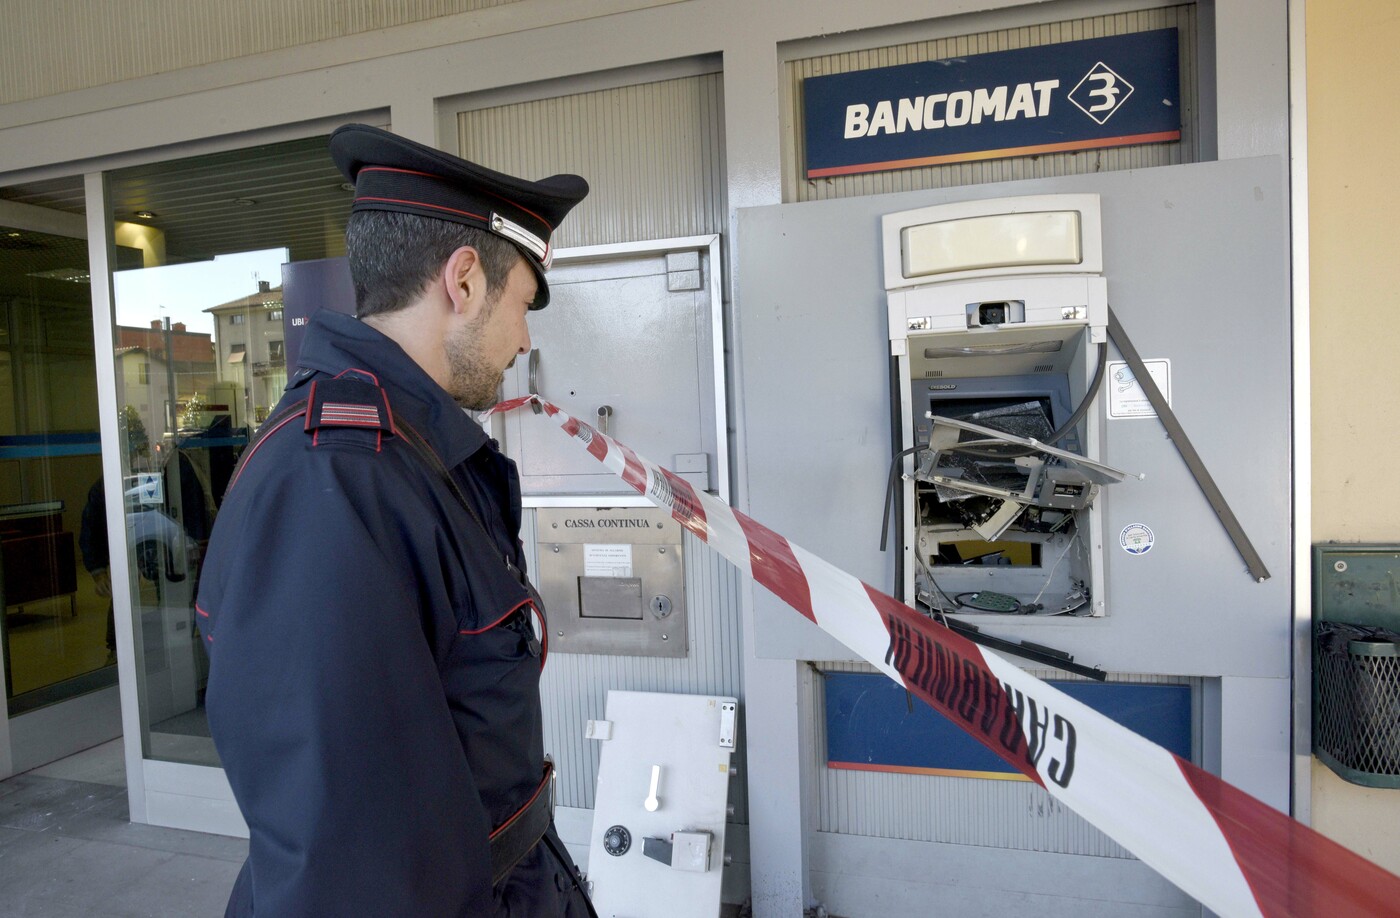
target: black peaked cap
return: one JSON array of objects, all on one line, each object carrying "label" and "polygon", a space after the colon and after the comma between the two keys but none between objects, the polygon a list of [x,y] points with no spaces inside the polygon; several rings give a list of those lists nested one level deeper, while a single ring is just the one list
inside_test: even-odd
[{"label": "black peaked cap", "polygon": [[568,212],[588,194],[589,186],[580,175],[559,174],[534,182],[501,173],[391,133],[365,124],[347,124],[333,131],[329,143],[330,155],[344,176],[356,185],[352,212],[378,210],[406,213],[474,226],[486,230],[515,244],[538,278],[538,291],[530,309],[541,309],[550,301],[545,273],[554,257],[550,238]]}]

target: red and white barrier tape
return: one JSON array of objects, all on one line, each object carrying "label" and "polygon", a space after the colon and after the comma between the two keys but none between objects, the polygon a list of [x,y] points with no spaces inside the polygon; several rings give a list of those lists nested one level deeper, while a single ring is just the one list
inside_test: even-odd
[{"label": "red and white barrier tape", "polygon": [[678,522],[796,610],[948,718],[1202,904],[1222,916],[1376,916],[1400,914],[1400,879],[1294,820],[1148,740],[803,549],[609,437],[535,396],[502,402],[487,413],[505,413],[537,400],[549,418],[628,484],[671,513]]}]

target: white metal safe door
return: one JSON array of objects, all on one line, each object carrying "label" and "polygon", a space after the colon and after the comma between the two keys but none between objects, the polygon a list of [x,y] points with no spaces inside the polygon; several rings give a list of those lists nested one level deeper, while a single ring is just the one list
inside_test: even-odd
[{"label": "white metal safe door", "polygon": [[[504,380],[503,395],[508,399],[534,390],[563,409],[685,477],[702,490],[721,490],[727,476],[722,369],[719,285],[714,270],[719,237],[712,236],[561,250],[549,275],[551,306],[528,317],[534,353],[520,357]],[[601,467],[594,458],[562,441],[553,425],[526,424],[518,413],[504,417],[503,440],[506,453],[518,463],[527,506],[540,505],[541,495],[634,495],[629,486]]]},{"label": "white metal safe door", "polygon": [[588,864],[594,905],[601,918],[715,918],[720,907],[731,755],[737,730],[737,704],[734,698],[672,694],[609,691],[606,720],[589,722],[590,737],[603,741]]}]

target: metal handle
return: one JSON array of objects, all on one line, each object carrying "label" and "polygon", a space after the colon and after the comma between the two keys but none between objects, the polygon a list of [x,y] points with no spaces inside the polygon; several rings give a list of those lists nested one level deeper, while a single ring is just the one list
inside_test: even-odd
[{"label": "metal handle", "polygon": [[[528,359],[528,376],[527,385],[529,394],[539,396],[537,378],[541,351],[537,348],[531,348]],[[539,415],[542,411],[539,401],[532,401],[531,405],[533,412]]]},{"label": "metal handle", "polygon": [[661,775],[661,765],[652,765],[649,795],[644,802],[644,808],[649,812],[655,812],[659,807],[660,803],[658,795]]}]

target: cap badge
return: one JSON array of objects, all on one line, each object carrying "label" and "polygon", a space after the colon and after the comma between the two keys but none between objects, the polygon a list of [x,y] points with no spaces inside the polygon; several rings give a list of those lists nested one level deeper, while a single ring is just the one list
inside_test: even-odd
[{"label": "cap badge", "polygon": [[551,255],[547,241],[518,224],[492,212],[490,223],[491,228],[494,233],[510,240],[528,251],[544,266],[548,266]]}]

